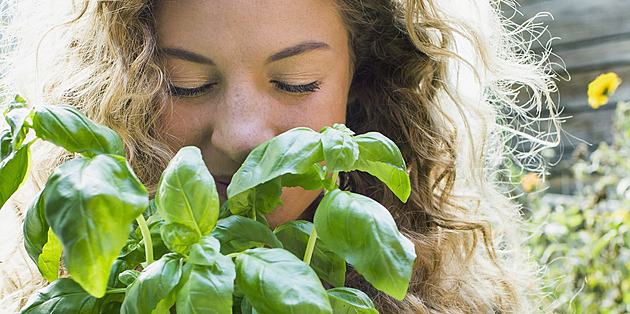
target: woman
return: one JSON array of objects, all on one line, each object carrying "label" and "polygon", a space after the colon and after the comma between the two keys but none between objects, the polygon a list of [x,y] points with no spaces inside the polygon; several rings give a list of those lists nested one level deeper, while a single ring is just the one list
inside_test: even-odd
[{"label": "woman", "polygon": [[[254,146],[292,127],[305,126],[315,129],[342,122],[359,134],[376,130],[397,142],[407,163],[412,185],[411,197],[404,205],[376,179],[364,173],[341,174],[341,187],[372,197],[389,209],[402,232],[414,242],[418,256],[407,297],[399,302],[375,290],[356,273],[349,272],[346,284],[368,292],[381,313],[487,313],[536,312],[539,308],[534,270],[520,252],[518,207],[499,191],[497,166],[508,156],[506,142],[514,136],[533,144],[516,159],[531,168],[542,164],[535,155],[542,148],[553,145],[547,135],[530,130],[530,124],[537,119],[526,115],[532,108],[550,110],[553,122],[553,104],[548,97],[554,86],[544,58],[535,57],[520,36],[528,31],[499,16],[499,2],[432,0],[303,0],[227,1],[160,0],[74,1],[45,8],[46,4],[8,4],[20,7],[3,41],[18,41],[13,59],[6,61],[8,91],[17,91],[32,103],[69,103],[118,132],[125,143],[127,156],[143,183],[154,190],[163,167],[181,146],[198,145],[224,199],[230,178]],[[35,289],[46,285],[21,249],[20,225],[25,207],[59,161],[71,157],[59,149],[41,146],[34,167],[38,171],[1,212],[3,224],[15,231],[4,235],[11,250],[2,250],[0,294],[3,306],[14,312]],[[276,209],[267,217],[272,227],[294,219],[310,219],[319,192],[292,188],[283,193],[284,206]],[[516,104],[516,88],[528,88],[530,100],[523,107]]]}]

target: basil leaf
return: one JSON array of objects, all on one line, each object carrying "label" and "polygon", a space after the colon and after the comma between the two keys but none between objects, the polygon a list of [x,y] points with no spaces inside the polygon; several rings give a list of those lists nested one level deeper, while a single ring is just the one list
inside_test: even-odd
[{"label": "basil leaf", "polygon": [[23,225],[24,244],[26,252],[36,265],[37,264],[39,255],[41,254],[44,246],[48,241],[48,234],[49,226],[45,216],[45,208],[42,193],[41,191],[30,204],[26,212]]},{"label": "basil leaf", "polygon": [[[323,161],[323,154],[320,141],[321,135],[313,130],[306,128],[294,128],[271,139],[253,149],[239,169],[234,175],[227,191],[230,209],[235,214],[243,214],[254,210],[265,214],[273,210],[280,201],[281,184],[277,179],[286,174],[301,174],[312,170],[312,164]],[[274,182],[269,187],[265,184],[270,181]],[[270,195],[265,198],[259,195]],[[264,189],[265,193],[258,193]]]},{"label": "basil leaf", "polygon": [[4,160],[6,158],[13,152],[13,148],[12,144],[13,138],[11,133],[7,128],[0,133],[0,161]]},{"label": "basil leaf", "polygon": [[360,153],[359,158],[355,164],[354,169],[367,172],[384,182],[394,193],[401,201],[406,202],[411,192],[409,176],[406,171],[406,166],[399,149],[392,141],[380,133],[374,132],[370,132],[362,135],[355,136],[354,139],[358,145]]},{"label": "basil leaf", "polygon": [[0,209],[17,189],[24,183],[30,164],[30,143],[22,146],[0,162],[0,178],[2,178],[2,184],[0,184]]},{"label": "basil leaf", "polygon": [[240,289],[258,312],[267,313],[332,313],[328,298],[318,277],[308,265],[297,258],[289,252],[282,249],[269,249],[258,248],[247,250],[237,256],[235,261],[236,267],[236,282]]},{"label": "basil leaf", "polygon": [[191,253],[188,261],[191,269],[177,297],[176,306],[177,313],[230,313],[232,309],[232,294],[234,289],[235,271],[235,266],[231,258],[224,256],[219,253],[219,241],[210,236],[207,236],[201,239],[200,243],[194,245],[191,249]]},{"label": "basil leaf", "polygon": [[177,292],[176,288],[182,277],[183,260],[175,254],[167,254],[160,259],[147,266],[127,289],[126,295],[122,305],[122,313],[136,313],[140,314],[149,313],[165,313],[174,303]]},{"label": "basil leaf", "polygon": [[26,136],[28,128],[25,124],[26,119],[32,114],[32,109],[26,108],[19,108],[11,110],[6,113],[5,118],[11,129],[12,139],[11,146],[15,149],[21,146]]},{"label": "basil leaf", "polygon": [[375,308],[373,303],[369,297],[363,292],[356,289],[344,287],[328,289],[327,291],[331,305],[335,314],[378,314],[378,312]]},{"label": "basil leaf", "polygon": [[197,232],[199,237],[209,234],[216,223],[219,212],[219,199],[214,180],[207,168],[202,158],[201,151],[195,147],[183,147],[170,162],[161,177],[155,197],[156,205],[160,215],[166,222],[182,224]]},{"label": "basil leaf", "polygon": [[184,254],[188,253],[190,246],[198,242],[200,238],[200,236],[198,232],[185,225],[177,223],[170,224],[166,224],[162,225],[161,230],[161,237],[168,248],[171,252],[175,252],[179,253]]},{"label": "basil leaf", "polygon": [[112,155],[99,155],[91,159],[87,158],[74,159],[63,164],[55,170],[49,179],[43,191],[46,219],[64,247],[63,259],[70,274],[85,290],[96,297],[100,297],[104,295],[110,268],[126,243],[132,222],[147,208],[149,202],[147,191],[129,168],[123,157]]},{"label": "basil leaf", "polygon": [[229,254],[235,252],[240,252],[246,249],[260,244],[264,244],[274,248],[283,248],[282,244],[268,227],[261,223],[245,217],[234,215],[220,220],[219,220],[211,235],[221,243],[221,254]]},{"label": "basil leaf", "polygon": [[321,141],[323,149],[324,159],[329,172],[350,171],[359,157],[359,147],[351,135],[355,134],[342,124],[336,124],[332,127],[326,127],[321,130]]},{"label": "basil leaf", "polygon": [[48,229],[47,235],[48,235],[46,244],[42,248],[42,252],[38,257],[37,264],[38,268],[44,279],[51,281],[58,279],[58,275],[60,263],[62,252],[62,247],[60,242],[52,231],[52,229]]},{"label": "basil leaf", "polygon": [[26,305],[21,309],[20,313],[40,313],[55,314],[78,313],[111,313],[111,310],[116,308],[124,296],[123,294],[109,294],[102,298],[98,299],[92,296],[81,288],[78,284],[71,279],[67,278],[62,278],[53,282],[46,287],[36,292],[29,299]]},{"label": "basil leaf", "polygon": [[379,203],[367,197],[337,189],[327,193],[319,204],[314,217],[314,224],[322,241],[334,252],[346,260],[376,288],[400,300],[405,296],[411,276],[413,264],[416,257],[414,244],[400,233],[390,213]]},{"label": "basil leaf", "polygon": [[140,272],[136,270],[125,270],[118,275],[118,280],[123,284],[127,286],[128,286],[137,280],[137,279],[140,274]]},{"label": "basil leaf", "polygon": [[33,123],[32,127],[36,132],[37,137],[62,147],[71,152],[75,153],[80,153],[87,157],[92,157],[98,154],[111,154],[121,156],[125,156],[124,150],[121,139],[116,132],[101,124],[89,120],[84,114],[74,107],[65,105],[57,105],[53,106],[41,106],[34,109],[32,119]]},{"label": "basil leaf", "polygon": [[[332,285],[336,287],[344,286],[346,269],[345,261],[336,254],[329,250],[322,241],[316,241],[310,265],[319,277]],[[314,225],[310,222],[304,221],[290,221],[280,226],[274,230],[275,234],[282,243],[285,249],[289,251],[300,259],[303,259],[310,234]]]}]

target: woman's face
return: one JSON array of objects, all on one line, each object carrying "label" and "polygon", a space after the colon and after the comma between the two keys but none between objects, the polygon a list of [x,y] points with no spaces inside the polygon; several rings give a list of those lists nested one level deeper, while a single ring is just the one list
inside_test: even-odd
[{"label": "woman's face", "polygon": [[[319,131],[322,127],[345,122],[346,106],[351,77],[347,32],[331,0],[162,0],[156,8],[158,44],[166,56],[166,68],[171,84],[171,96],[163,120],[168,144],[175,149],[191,145],[200,147],[206,165],[215,178],[221,201],[225,201],[227,185],[250,151],[259,144],[291,128],[303,126]],[[306,191],[300,188],[285,188],[282,198],[283,204],[266,217],[272,227],[297,219],[321,191]]]}]

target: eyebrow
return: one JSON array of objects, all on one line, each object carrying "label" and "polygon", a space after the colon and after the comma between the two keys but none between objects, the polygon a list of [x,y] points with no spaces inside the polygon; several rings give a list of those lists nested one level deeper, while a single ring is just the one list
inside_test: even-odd
[{"label": "eyebrow", "polygon": [[[266,63],[274,62],[286,58],[298,55],[313,50],[330,50],[330,46],[326,43],[312,41],[314,42],[305,42],[284,49],[272,55],[267,59]],[[215,63],[210,59],[204,56],[184,49],[176,48],[164,48],[160,50],[168,56],[197,63],[211,65],[215,65]]]},{"label": "eyebrow", "polygon": [[316,50],[330,50],[330,46],[326,43],[322,42],[304,42],[291,47],[286,48],[272,55],[267,59],[267,63],[269,63],[304,53],[309,51]]}]

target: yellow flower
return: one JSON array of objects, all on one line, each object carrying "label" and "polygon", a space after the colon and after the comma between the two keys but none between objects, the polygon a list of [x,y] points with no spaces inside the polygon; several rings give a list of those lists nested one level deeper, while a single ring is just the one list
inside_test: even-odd
[{"label": "yellow flower", "polygon": [[599,108],[599,107],[608,103],[608,97],[613,95],[618,86],[621,84],[621,80],[613,71],[608,73],[600,75],[588,85],[588,101],[590,106],[595,109]]},{"label": "yellow flower", "polygon": [[523,189],[524,192],[528,193],[534,190],[537,185],[542,181],[536,173],[529,173],[521,177],[521,185]]}]

